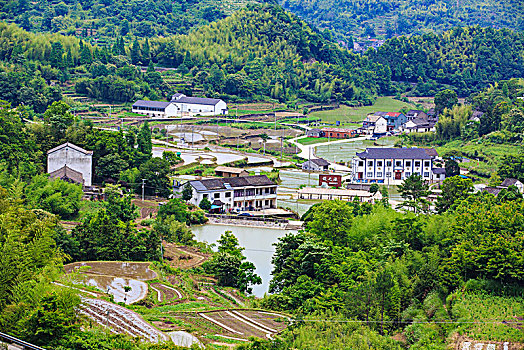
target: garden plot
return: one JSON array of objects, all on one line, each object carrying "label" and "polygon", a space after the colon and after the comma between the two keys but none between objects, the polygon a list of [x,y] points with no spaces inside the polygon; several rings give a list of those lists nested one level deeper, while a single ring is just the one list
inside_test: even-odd
[{"label": "garden plot", "polygon": [[100,275],[124,277],[132,278],[143,281],[153,279],[157,277],[157,273],[149,268],[150,263],[144,262],[115,262],[109,261],[105,262],[97,261],[91,262],[78,262],[70,264],[64,266],[65,272],[70,273],[82,267],[88,266],[89,268],[81,273],[93,275]]},{"label": "garden plot", "polygon": [[160,283],[151,283],[151,288],[156,292],[158,297],[158,301],[162,302],[165,301],[169,301],[175,299],[182,299],[183,297],[182,293],[176,289],[172,287],[170,287]]},{"label": "garden plot", "polygon": [[82,312],[99,324],[109,328],[112,332],[117,333],[129,334],[134,337],[139,337],[150,342],[156,343],[169,340],[167,336],[143,320],[139,314],[125,308],[100,299],[90,299],[84,298],[83,301],[84,306]]},{"label": "garden plot", "polygon": [[223,335],[244,339],[254,336],[260,338],[269,338],[283,330],[287,326],[282,322],[276,322],[277,319],[285,319],[277,314],[265,315],[258,311],[236,310],[219,310],[221,311],[204,312],[198,313],[198,315],[221,328]]},{"label": "garden plot", "polygon": [[191,247],[177,246],[172,243],[163,242],[164,250],[164,259],[167,260],[168,264],[174,267],[184,268],[185,269],[194,267],[199,266],[209,258],[208,254],[201,253]]},{"label": "garden plot", "polygon": [[[102,291],[105,291],[114,296],[114,302],[124,302],[127,304],[132,304],[146,297],[148,289],[147,284],[141,281],[125,278],[110,276],[103,276],[87,275],[83,282],[84,285],[93,286]],[[127,293],[125,290],[125,285],[131,288]]]}]

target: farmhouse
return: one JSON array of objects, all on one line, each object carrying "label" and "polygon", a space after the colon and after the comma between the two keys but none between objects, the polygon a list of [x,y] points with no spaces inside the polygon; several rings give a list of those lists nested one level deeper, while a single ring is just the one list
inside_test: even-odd
[{"label": "farmhouse", "polygon": [[428,121],[427,117],[425,118],[419,117],[421,118],[417,118],[407,121],[402,127],[402,131],[405,133],[420,132],[418,133],[427,132],[434,132],[435,130],[435,123],[433,122]]},{"label": "farmhouse", "polygon": [[329,162],[324,159],[320,158],[316,158],[318,159],[311,159],[307,161],[302,164],[302,169],[308,171],[327,171],[329,166]]},{"label": "farmhouse", "polygon": [[47,170],[51,178],[59,178],[63,180],[88,186],[92,186],[92,162],[93,152],[86,150],[71,143],[65,143],[52,149],[47,152]]},{"label": "farmhouse", "polygon": [[233,177],[248,176],[249,172],[244,169],[231,167],[221,166],[219,166],[215,168],[215,173],[217,176],[224,177]]},{"label": "farmhouse", "polygon": [[256,210],[276,208],[277,194],[277,184],[270,180],[264,175],[257,175],[253,176],[246,176],[225,178],[207,179],[190,181],[184,186],[191,186],[193,189],[193,196],[190,203],[198,206],[205,197],[217,208],[227,211],[236,208],[243,210]]},{"label": "farmhouse", "polygon": [[132,112],[146,115],[150,117],[157,117],[161,118],[193,116],[197,115],[204,116],[209,116],[224,115],[228,113],[227,105],[224,101],[220,99],[193,97],[188,97],[183,94],[178,93],[173,95],[170,102],[154,101],[148,101],[140,100],[134,103],[132,107]]},{"label": "farmhouse", "polygon": [[322,137],[324,136],[324,132],[322,130],[315,128],[306,131],[306,136],[308,137],[312,137],[317,138]]},{"label": "farmhouse", "polygon": [[386,119],[382,116],[374,114],[375,115],[368,115],[364,121],[363,122],[363,129],[367,130],[368,134],[379,135],[387,134],[386,133],[388,129],[388,123]]},{"label": "farmhouse", "polygon": [[357,153],[352,162],[352,182],[357,183],[376,183],[399,184],[405,179],[413,174],[420,174],[424,180],[431,182],[443,181],[445,177],[445,173],[439,168],[434,167],[434,162],[438,155],[434,149],[412,148],[368,148],[363,152]]},{"label": "farmhouse", "polygon": [[324,137],[326,137],[338,139],[343,139],[355,137],[358,133],[356,131],[352,129],[336,128],[325,128],[321,130],[324,134]]},{"label": "farmhouse", "polygon": [[411,110],[406,113],[406,117],[408,121],[413,120],[417,118],[420,118],[427,119],[428,115],[423,111],[419,110]]}]

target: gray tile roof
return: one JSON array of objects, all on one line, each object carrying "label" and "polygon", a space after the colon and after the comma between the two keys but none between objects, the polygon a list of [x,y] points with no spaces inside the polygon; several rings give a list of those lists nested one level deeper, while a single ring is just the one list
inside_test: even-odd
[{"label": "gray tile roof", "polygon": [[273,181],[269,180],[266,175],[254,175],[256,176],[235,177],[208,179],[191,181],[189,182],[198,192],[202,192],[212,190],[222,190],[229,189],[224,185],[228,183],[230,187],[234,188],[252,186],[267,186],[276,185]]},{"label": "gray tile roof", "polygon": [[435,174],[445,174],[446,172],[445,168],[432,168],[432,172]]},{"label": "gray tile roof", "polygon": [[209,98],[191,97],[181,97],[176,100],[176,103],[187,103],[191,104],[210,105],[215,105],[222,100],[218,99]]},{"label": "gray tile roof", "polygon": [[365,152],[358,153],[355,155],[363,159],[431,159],[433,158],[432,154],[436,154],[436,151],[434,149],[414,148],[366,148]]},{"label": "gray tile roof", "polygon": [[49,178],[54,179],[58,178],[59,179],[70,182],[82,184],[84,183],[84,181],[82,173],[68,167],[69,166],[64,166],[52,172],[51,171]]},{"label": "gray tile roof", "polygon": [[312,159],[309,161],[319,166],[329,166],[329,162],[324,159],[320,158],[316,158],[318,159]]},{"label": "gray tile roof", "polygon": [[133,107],[141,107],[158,108],[165,109],[171,102],[154,101],[138,100],[133,105]]},{"label": "gray tile roof", "polygon": [[486,192],[487,192],[496,196],[498,195],[503,188],[501,187],[486,187],[481,191]]},{"label": "gray tile roof", "polygon": [[507,178],[502,182],[501,186],[508,187],[516,184],[520,180],[513,178]]}]

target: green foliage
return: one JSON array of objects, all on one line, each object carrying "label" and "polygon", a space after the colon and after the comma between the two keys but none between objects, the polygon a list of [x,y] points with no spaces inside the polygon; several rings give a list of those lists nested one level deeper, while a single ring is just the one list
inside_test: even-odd
[{"label": "green foliage", "polygon": [[211,209],[211,205],[212,205],[208,198],[204,197],[200,202],[199,205],[200,209],[201,209],[205,211],[209,211]]},{"label": "green foliage", "polygon": [[153,228],[157,233],[159,237],[168,242],[173,242],[180,243],[186,245],[192,245],[194,242],[194,235],[189,228],[184,222],[180,222],[176,220],[174,216],[168,216],[167,218],[160,220],[155,221]]},{"label": "green foliage", "polygon": [[[403,36],[391,39],[377,49],[366,52],[367,56],[378,63],[389,66],[391,70],[391,80],[396,81],[410,81],[422,87],[426,82],[433,86],[426,91],[416,91],[415,94],[420,95],[432,96],[439,90],[451,86],[459,96],[466,96],[488,86],[490,82],[524,76],[524,59],[522,55],[524,37],[522,32],[514,32],[506,29],[498,30],[476,26],[467,28],[457,27],[441,34],[428,33],[423,35]],[[446,107],[450,108],[450,103],[438,104],[439,108]],[[455,68],[461,66],[460,72]],[[448,102],[454,101],[446,98]]]},{"label": "green foliage", "polygon": [[[145,190],[145,195],[159,195],[166,198],[171,192],[171,185],[169,177],[170,170],[169,163],[161,158],[155,157],[150,159],[139,167],[140,174],[139,177],[140,180],[144,179],[146,181]],[[141,186],[136,186],[137,193],[141,192]]]},{"label": "green foliage", "polygon": [[404,180],[402,184],[398,186],[398,189],[402,198],[404,198],[404,202],[400,204],[400,207],[405,207],[415,212],[425,211],[428,205],[426,198],[429,194],[429,184],[423,180],[422,175],[414,173]]},{"label": "green foliage", "polygon": [[444,180],[442,186],[441,185],[442,195],[437,198],[437,202],[436,206],[437,212],[442,213],[452,208],[455,203],[468,197],[473,190],[473,184],[471,179],[465,179],[459,176],[453,176]]},{"label": "green foliage", "polygon": [[459,6],[451,6],[446,0],[437,0],[430,3],[420,0],[411,1],[399,0],[393,2],[384,0],[369,0],[357,2],[349,1],[319,0],[310,1],[300,0],[283,0],[282,4],[285,8],[299,15],[320,28],[331,30],[336,38],[345,40],[351,48],[354,36],[359,36],[364,38],[378,31],[374,27],[380,28],[380,34],[390,37],[396,34],[418,34],[432,32],[439,32],[458,26],[479,25],[483,27],[522,29],[522,14],[524,10],[522,3],[517,0],[491,1],[483,1],[475,0],[464,3]]},{"label": "green foliage", "polygon": [[254,273],[255,267],[253,263],[244,260],[247,260],[242,254],[244,248],[239,247],[237,238],[227,230],[219,239],[218,253],[214,254],[212,259],[204,264],[205,270],[214,274],[217,279],[218,285],[223,286],[227,286],[236,288],[243,292],[251,293],[250,285],[262,284],[261,278]]},{"label": "green foliage", "polygon": [[501,164],[497,173],[501,178],[513,178],[517,179],[522,182],[524,181],[524,155],[520,154],[515,156],[512,155],[508,155],[502,158]]},{"label": "green foliage", "polygon": [[69,183],[60,179],[51,180],[45,175],[36,175],[26,187],[25,192],[28,204],[32,207],[45,210],[57,215],[63,219],[69,219],[73,218],[78,214],[83,193],[81,185]]},{"label": "green foliage", "polygon": [[436,94],[434,99],[435,107],[435,112],[438,114],[442,113],[445,109],[452,109],[458,102],[458,98],[456,92],[452,90],[448,89],[445,90],[441,91],[440,91]]}]

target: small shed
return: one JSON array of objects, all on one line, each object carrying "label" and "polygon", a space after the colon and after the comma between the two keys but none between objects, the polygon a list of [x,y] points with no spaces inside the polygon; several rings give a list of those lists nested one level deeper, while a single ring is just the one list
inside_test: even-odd
[{"label": "small shed", "polygon": [[302,169],[308,171],[326,171],[328,170],[329,162],[324,159],[320,158],[316,158],[318,159],[312,159],[307,161],[302,164]]},{"label": "small shed", "polygon": [[244,169],[231,167],[221,166],[219,166],[215,168],[215,173],[217,176],[224,177],[237,177],[248,176],[249,172]]}]

